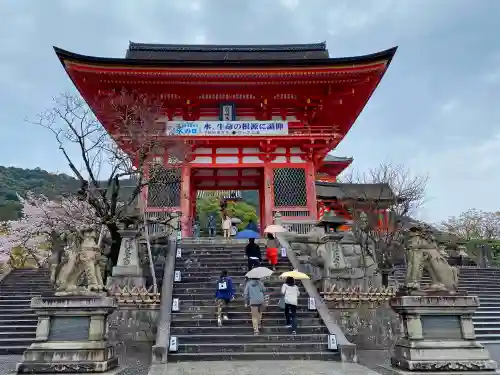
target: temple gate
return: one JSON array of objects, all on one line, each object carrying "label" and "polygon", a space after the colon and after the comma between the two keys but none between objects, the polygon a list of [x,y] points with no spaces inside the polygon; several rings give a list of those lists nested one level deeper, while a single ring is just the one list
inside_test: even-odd
[{"label": "temple gate", "polygon": [[[347,160],[328,161],[329,154],[345,136],[381,80],[395,52],[395,48],[371,55],[343,58],[330,58],[325,43],[313,44],[254,46],[195,46],[130,43],[125,59],[83,56],[56,48],[56,53],[76,86],[103,125],[125,150],[133,150],[134,144],[123,138],[103,107],[95,100],[104,93],[126,90],[143,93],[162,102],[162,114],[157,120],[159,132],[153,136],[164,143],[151,154],[150,183],[143,196],[147,213],[157,216],[170,211],[181,211],[183,235],[189,235],[198,190],[259,190],[262,228],[270,223],[277,210],[289,221],[318,220],[316,185],[317,173],[334,177],[351,162]],[[179,160],[170,148],[178,143],[187,150]]]}]

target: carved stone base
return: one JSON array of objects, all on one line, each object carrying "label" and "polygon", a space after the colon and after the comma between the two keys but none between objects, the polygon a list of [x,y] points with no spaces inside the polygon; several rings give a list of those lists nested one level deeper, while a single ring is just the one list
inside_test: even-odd
[{"label": "carved stone base", "polygon": [[24,352],[22,361],[17,364],[17,374],[36,373],[102,373],[117,367],[118,359],[115,355],[114,346],[107,342],[105,337],[107,320],[107,316],[116,309],[117,305],[115,298],[104,296],[61,296],[57,297],[36,297],[32,299],[31,306],[38,316],[38,322],[35,342]]},{"label": "carved stone base", "polygon": [[397,296],[390,300],[391,307],[400,315],[402,336],[396,343],[390,363],[397,369],[411,372],[456,373],[469,373],[474,374],[495,373],[498,364],[491,359],[487,350],[475,340],[474,328],[472,322],[472,315],[479,305],[479,300],[476,296],[456,295],[429,294],[420,296]]}]

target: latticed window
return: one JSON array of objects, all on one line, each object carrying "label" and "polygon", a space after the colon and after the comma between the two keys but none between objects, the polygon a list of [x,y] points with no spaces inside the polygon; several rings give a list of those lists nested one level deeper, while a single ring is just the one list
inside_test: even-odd
[{"label": "latticed window", "polygon": [[161,165],[151,166],[149,174],[150,178],[148,186],[148,192],[147,207],[178,207],[180,204],[181,176],[180,168],[167,168]]},{"label": "latticed window", "polygon": [[307,206],[306,176],[304,168],[278,168],[273,170],[274,180],[274,199],[275,207],[302,206]]}]

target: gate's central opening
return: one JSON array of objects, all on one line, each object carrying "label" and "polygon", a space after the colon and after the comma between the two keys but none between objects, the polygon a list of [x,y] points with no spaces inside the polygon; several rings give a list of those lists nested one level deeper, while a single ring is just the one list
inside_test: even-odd
[{"label": "gate's central opening", "polygon": [[237,229],[244,229],[251,219],[262,230],[261,216],[264,211],[263,187],[264,183],[264,177],[263,168],[244,168],[233,167],[229,168],[193,168],[191,175],[191,186],[192,192],[191,207],[192,217],[197,218],[200,236],[209,235],[209,217],[214,215],[219,235],[222,218],[221,213],[221,202],[227,202],[227,209],[233,218],[241,220],[241,223],[236,223]]}]

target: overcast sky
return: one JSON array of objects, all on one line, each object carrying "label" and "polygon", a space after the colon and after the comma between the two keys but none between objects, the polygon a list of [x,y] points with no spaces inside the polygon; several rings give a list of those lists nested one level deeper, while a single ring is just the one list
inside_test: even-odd
[{"label": "overcast sky", "polygon": [[368,54],[398,45],[399,49],[384,79],[350,132],[334,153],[339,156],[354,156],[354,168],[364,170],[383,161],[406,164],[414,173],[429,173],[428,202],[419,217],[435,222],[472,207],[485,210],[500,210],[500,0],[303,0],[88,0],[47,1],[0,0],[0,164],[29,168],[39,167],[51,171],[69,172],[50,134],[24,121],[27,116],[32,118],[49,104],[52,96],[74,89],[52,50],[53,45],[78,53],[99,56],[123,57],[129,41],[159,43],[261,44],[326,42],[332,57]]}]

